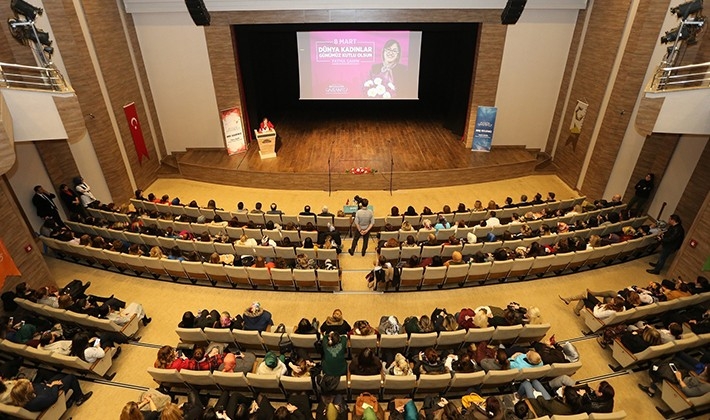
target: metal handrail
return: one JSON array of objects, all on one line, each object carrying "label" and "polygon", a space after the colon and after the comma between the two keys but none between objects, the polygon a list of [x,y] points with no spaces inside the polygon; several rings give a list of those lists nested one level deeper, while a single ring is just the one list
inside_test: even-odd
[{"label": "metal handrail", "polygon": [[[693,88],[710,88],[710,83],[706,83],[710,80],[710,62],[705,62],[681,66],[667,67],[659,67],[654,78],[651,89],[657,91],[663,91],[672,89]],[[704,71],[697,71],[700,69],[704,69]]]},{"label": "metal handrail", "polygon": [[62,74],[55,66],[43,67],[4,63],[0,63],[0,88],[24,89],[57,92],[73,92],[71,86],[67,84]]}]

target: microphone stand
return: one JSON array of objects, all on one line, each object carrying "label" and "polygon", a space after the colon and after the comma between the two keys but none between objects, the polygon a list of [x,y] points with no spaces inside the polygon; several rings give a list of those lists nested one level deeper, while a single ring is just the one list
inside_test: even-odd
[{"label": "microphone stand", "polygon": [[390,141],[390,156],[391,160],[390,171],[390,194],[392,197],[393,193],[393,173],[394,163],[392,151],[392,145]]}]

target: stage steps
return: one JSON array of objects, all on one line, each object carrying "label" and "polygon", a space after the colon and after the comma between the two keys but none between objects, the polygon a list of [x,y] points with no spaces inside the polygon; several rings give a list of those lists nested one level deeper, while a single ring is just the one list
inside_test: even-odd
[{"label": "stage steps", "polygon": [[184,152],[173,152],[173,154],[167,156],[162,159],[160,167],[157,173],[158,177],[180,177],[182,176],[179,169],[177,160],[180,154],[184,154]]},{"label": "stage steps", "polygon": [[551,156],[545,152],[538,152],[536,160],[535,171],[536,174],[556,174],[557,170],[557,166],[553,161]]}]

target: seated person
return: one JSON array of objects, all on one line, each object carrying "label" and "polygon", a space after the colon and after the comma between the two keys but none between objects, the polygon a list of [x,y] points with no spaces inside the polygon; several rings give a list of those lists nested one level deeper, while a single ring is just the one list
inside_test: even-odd
[{"label": "seated person", "polygon": [[257,366],[256,373],[259,374],[275,375],[279,377],[286,374],[288,370],[284,362],[273,352],[269,351],[265,356],[262,362]]},{"label": "seated person", "polygon": [[339,335],[343,335],[348,333],[351,329],[350,325],[343,317],[342,311],[339,309],[335,309],[330,317],[329,315],[320,327],[320,332],[327,335],[331,331],[335,332]]},{"label": "seated person", "polygon": [[271,327],[273,326],[272,316],[270,312],[263,309],[259,302],[253,302],[251,306],[246,309],[243,315],[244,323],[244,330],[249,330],[262,332],[265,331],[271,331]]},{"label": "seated person", "polygon": [[[102,338],[96,337],[89,337],[89,334],[82,332],[74,335],[71,346],[70,356],[75,356],[89,363],[92,363],[106,356],[105,349],[111,348],[115,346],[112,340],[102,333]],[[120,351],[120,346],[115,355],[117,356]]]},{"label": "seated person", "polygon": [[510,364],[510,369],[517,369],[533,367],[538,367],[543,365],[541,357],[535,350],[531,350],[526,353],[515,353],[509,358]]},{"label": "seated person", "polygon": [[222,364],[217,369],[224,372],[238,372],[247,373],[252,371],[254,363],[256,360],[255,354],[250,352],[242,352],[238,350],[233,353],[225,353],[222,357]]},{"label": "seated person", "polygon": [[[612,291],[593,292],[588,289],[581,294],[568,297],[559,296],[562,301],[567,305],[573,301],[579,301],[573,310],[576,315],[579,316],[582,309],[586,307],[592,310],[595,317],[602,319],[607,318],[616,312],[620,312],[624,310],[624,300],[618,296],[616,292]],[[611,299],[608,303],[604,303],[597,298],[597,296]]]},{"label": "seated person", "polygon": [[382,370],[382,363],[373,350],[369,348],[365,348],[353,358],[349,366],[349,372],[353,375],[379,375]]},{"label": "seated person", "polygon": [[427,348],[426,350],[422,351],[414,357],[414,371],[415,375],[428,374],[442,374],[450,372],[445,365],[445,361],[440,356],[439,352],[432,348]]},{"label": "seated person", "polygon": [[72,394],[67,403],[67,408],[73,404],[80,406],[92,396],[93,392],[84,393],[81,388],[75,376],[71,375],[57,374],[46,381],[33,383],[26,379],[18,379],[14,384],[10,393],[11,403],[16,406],[22,407],[31,412],[41,412],[52,406],[58,399],[60,390],[67,392],[72,389]]},{"label": "seated person", "polygon": [[639,353],[647,349],[648,347],[657,345],[662,343],[661,334],[656,328],[647,325],[643,330],[628,331],[620,335],[620,341],[627,349],[633,353]]},{"label": "seated person", "polygon": [[169,369],[175,369],[178,371],[189,366],[189,361],[186,356],[179,352],[171,346],[165,345],[158,350],[156,361],[154,363],[154,368]]},{"label": "seated person", "polygon": [[[699,362],[684,352],[680,352],[675,355],[673,362],[652,363],[648,372],[652,382],[647,386],[640,384],[637,385],[652,398],[658,390],[658,385],[662,380],[666,380],[680,387],[682,393],[687,397],[695,397],[707,394],[710,390],[710,371],[708,368],[709,364]],[[685,375],[681,369],[686,370]],[[692,376],[690,372],[696,373]],[[674,370],[671,365],[676,368]]]}]

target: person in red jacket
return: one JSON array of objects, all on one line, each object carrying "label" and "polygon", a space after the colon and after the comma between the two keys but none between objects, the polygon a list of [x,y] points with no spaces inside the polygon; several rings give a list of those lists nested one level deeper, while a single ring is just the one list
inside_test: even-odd
[{"label": "person in red jacket", "polygon": [[170,346],[167,345],[160,348],[157,355],[157,359],[154,364],[154,368],[169,369],[175,369],[179,371],[182,369],[189,369],[190,360],[182,355],[178,355],[177,351]]},{"label": "person in red jacket", "polygon": [[259,132],[262,132],[271,131],[274,129],[274,125],[265,117],[260,124],[259,128]]}]

